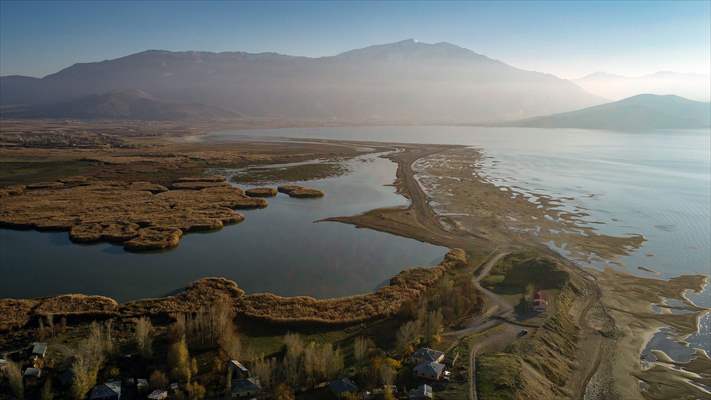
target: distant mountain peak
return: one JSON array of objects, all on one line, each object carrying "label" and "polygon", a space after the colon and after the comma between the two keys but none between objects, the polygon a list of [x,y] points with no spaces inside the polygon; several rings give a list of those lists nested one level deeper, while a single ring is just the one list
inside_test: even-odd
[{"label": "distant mountain peak", "polygon": [[626,130],[681,129],[701,129],[711,127],[711,104],[688,99],[675,95],[661,95],[645,93],[636,95],[614,102],[603,104],[569,112],[538,117],[512,122],[504,125],[550,128],[564,128]]},{"label": "distant mountain peak", "polygon": [[201,114],[222,116],[216,108],[240,115],[301,120],[404,122],[475,122],[484,120],[517,118],[563,111],[598,103],[602,100],[566,80],[533,71],[525,71],[447,42],[426,43],[409,39],[357,49],[334,56],[320,57],[289,56],[272,53],[220,52],[150,50],[110,60],[77,64],[40,79],[1,78],[0,105],[25,106],[26,116],[32,112],[48,116],[81,115],[93,118],[183,118]]}]

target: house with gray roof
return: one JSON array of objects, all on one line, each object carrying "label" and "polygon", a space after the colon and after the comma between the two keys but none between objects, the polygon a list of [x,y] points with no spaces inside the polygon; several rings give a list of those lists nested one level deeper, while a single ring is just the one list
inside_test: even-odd
[{"label": "house with gray roof", "polygon": [[435,362],[425,362],[417,365],[413,370],[414,375],[419,378],[431,380],[435,381],[439,380],[444,376],[445,370],[445,365],[441,363]]},{"label": "house with gray roof", "polygon": [[89,400],[121,400],[121,382],[117,381],[105,382],[107,383],[96,385],[91,391],[89,395]]},{"label": "house with gray roof", "polygon": [[443,363],[445,355],[443,352],[439,351],[429,348],[423,347],[414,352],[411,357],[414,363],[417,364],[432,362]]}]

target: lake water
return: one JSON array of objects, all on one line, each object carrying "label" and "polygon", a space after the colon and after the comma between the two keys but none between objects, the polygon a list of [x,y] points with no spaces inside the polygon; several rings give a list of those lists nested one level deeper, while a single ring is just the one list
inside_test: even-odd
[{"label": "lake water", "polygon": [[[575,198],[564,202],[565,207],[586,209],[590,216],[586,219],[600,232],[614,235],[641,234],[647,239],[639,250],[620,260],[630,273],[666,278],[686,274],[711,274],[711,136],[708,131],[666,131],[634,133],[567,129],[454,127],[431,126],[420,127],[304,128],[215,132],[208,137],[212,140],[227,140],[238,136],[336,139],[419,143],[461,144],[481,148],[486,156],[483,167],[485,174],[497,185],[520,187],[519,191]],[[639,270],[640,266],[657,271],[659,275]]]},{"label": "lake water", "polygon": [[[414,143],[460,144],[480,148],[486,157],[482,167],[487,179],[500,186],[517,187],[514,191],[527,195],[544,194],[559,198],[573,198],[563,201],[562,207],[572,210],[583,209],[588,213],[587,223],[602,233],[614,235],[642,234],[646,240],[641,247],[612,266],[637,275],[665,279],[684,274],[703,274],[711,277],[711,133],[707,130],[695,131],[616,132],[566,129],[456,127],[429,126],[423,127],[394,127],[323,128],[304,128],[215,132],[208,137],[212,140],[233,140],[239,136],[263,137],[306,138]],[[643,359],[650,349],[661,349],[681,361],[686,360],[693,351],[669,337],[671,330],[666,329],[657,333],[642,354]],[[697,332],[686,339],[689,346],[711,352],[711,314],[707,313],[699,320]],[[688,297],[698,306],[711,307],[711,285],[707,285],[703,293],[688,293]],[[637,268],[644,267],[657,272],[648,272]]]},{"label": "lake water", "polygon": [[350,172],[343,176],[302,183],[307,186],[325,190],[326,196],[319,199],[294,199],[282,194],[268,200],[270,205],[264,209],[245,211],[246,221],[215,232],[186,234],[177,249],[155,253],[128,253],[120,246],[108,244],[79,245],[71,243],[66,232],[49,233],[32,231],[0,230],[0,297],[32,297],[71,293],[102,294],[122,301],[140,298],[162,296],[199,278],[209,276],[223,276],[234,280],[248,292],[266,291],[284,295],[310,295],[318,297],[343,296],[371,291],[406,267],[437,265],[441,260],[447,249],[413,240],[335,222],[313,222],[327,217],[357,214],[375,208],[408,204],[407,200],[396,194],[392,186],[397,166],[389,160],[372,155],[347,162]]}]

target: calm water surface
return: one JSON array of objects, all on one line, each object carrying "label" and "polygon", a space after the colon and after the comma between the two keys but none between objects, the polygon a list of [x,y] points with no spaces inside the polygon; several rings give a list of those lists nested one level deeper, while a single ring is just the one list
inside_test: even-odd
[{"label": "calm water surface", "polygon": [[685,274],[711,274],[711,134],[707,131],[665,131],[633,133],[564,129],[457,127],[429,126],[414,127],[304,128],[217,132],[211,135],[212,140],[225,140],[243,135],[257,137],[316,138],[424,143],[461,144],[481,148],[488,157],[484,164],[484,171],[494,183],[507,186],[518,186],[521,191],[575,198],[565,206],[585,208],[591,216],[587,220],[601,232],[615,235],[642,234],[647,240],[639,250],[622,260],[628,272],[650,276],[636,267],[642,266],[658,271],[662,279]]},{"label": "calm water surface", "polygon": [[[231,140],[241,135],[264,137],[314,138],[422,143],[461,144],[481,148],[486,156],[483,168],[490,181],[501,186],[517,186],[516,191],[526,194],[545,194],[557,197],[573,197],[562,206],[571,209],[583,209],[590,214],[586,221],[602,233],[616,235],[641,234],[647,239],[640,249],[621,259],[623,269],[634,274],[666,279],[683,274],[711,274],[711,134],[708,130],[696,131],[617,132],[565,129],[455,127],[429,126],[420,127],[304,128],[226,132],[215,132],[211,138],[218,140]],[[670,330],[666,329],[657,333],[642,354],[643,359],[650,349],[660,349],[681,361],[688,359],[694,350],[669,338]],[[698,332],[687,338],[688,345],[711,353],[711,314],[707,313],[699,321]],[[707,285],[703,293],[688,293],[688,297],[697,305],[711,307],[711,287]],[[640,266],[655,270],[656,274],[639,270]]]},{"label": "calm water surface", "polygon": [[407,200],[396,194],[390,185],[394,180],[396,165],[390,161],[374,155],[348,162],[351,172],[344,176],[303,183],[323,190],[328,194],[322,199],[294,199],[282,194],[270,200],[266,209],[245,211],[246,221],[215,232],[186,234],[177,249],[156,253],[127,253],[119,246],[109,244],[81,245],[70,243],[67,232],[51,233],[30,231],[0,230],[0,297],[33,297],[75,292],[106,295],[122,301],[164,295],[198,278],[209,276],[223,276],[234,280],[248,292],[267,291],[284,295],[310,295],[318,297],[342,296],[370,291],[406,267],[437,265],[447,249],[404,238],[334,222],[313,223],[326,217],[357,214],[374,208],[407,204]]}]

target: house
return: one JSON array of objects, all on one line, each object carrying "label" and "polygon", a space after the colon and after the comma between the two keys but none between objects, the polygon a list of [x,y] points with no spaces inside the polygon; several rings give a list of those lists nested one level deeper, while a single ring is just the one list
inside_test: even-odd
[{"label": "house", "polygon": [[541,313],[546,311],[547,303],[545,296],[542,291],[539,291],[535,293],[533,300],[533,308],[535,312],[537,312]]},{"label": "house", "polygon": [[107,383],[96,385],[91,391],[89,395],[89,400],[121,400],[121,382],[117,381],[105,382]]},{"label": "house", "polygon": [[32,356],[35,357],[43,358],[46,356],[47,348],[47,344],[42,342],[34,342],[32,348]]},{"label": "house", "polygon": [[414,363],[417,364],[433,362],[442,363],[444,360],[445,355],[443,352],[435,350],[428,348],[421,348],[414,352],[411,357]]},{"label": "house", "polygon": [[24,370],[23,376],[26,378],[33,378],[37,379],[41,377],[42,373],[42,370],[38,368],[31,367]]},{"label": "house", "polygon": [[249,378],[249,370],[242,364],[236,360],[230,360],[228,366],[230,370],[231,375],[233,379],[245,379]]},{"label": "house", "polygon": [[441,363],[437,362],[425,362],[417,365],[413,370],[413,372],[416,377],[435,381],[439,380],[443,377],[445,370],[445,365]]},{"label": "house", "polygon": [[241,398],[255,396],[261,391],[261,386],[259,382],[256,378],[249,378],[245,379],[240,379],[232,382],[231,391],[231,398]]},{"label": "house", "polygon": [[147,399],[152,400],[163,400],[167,399],[169,393],[165,390],[161,390],[157,389],[153,391],[147,396]]},{"label": "house", "polygon": [[344,397],[349,394],[354,394],[358,392],[358,387],[353,381],[348,378],[341,378],[336,380],[331,381],[328,385],[329,389],[335,396],[339,398]]},{"label": "house", "polygon": [[416,388],[411,390],[408,394],[408,400],[429,400],[433,399],[432,387],[428,385],[424,384]]}]

